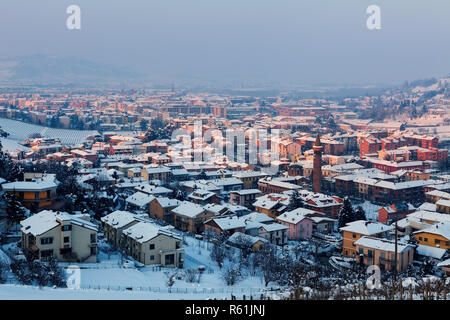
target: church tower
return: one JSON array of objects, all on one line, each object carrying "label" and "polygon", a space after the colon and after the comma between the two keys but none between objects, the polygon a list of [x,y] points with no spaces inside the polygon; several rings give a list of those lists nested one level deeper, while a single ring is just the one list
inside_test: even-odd
[{"label": "church tower", "polygon": [[322,147],[319,134],[317,134],[316,140],[313,146],[314,155],[313,164],[313,191],[318,194],[321,190],[321,180],[322,174],[321,170],[322,162],[322,151],[323,147]]}]

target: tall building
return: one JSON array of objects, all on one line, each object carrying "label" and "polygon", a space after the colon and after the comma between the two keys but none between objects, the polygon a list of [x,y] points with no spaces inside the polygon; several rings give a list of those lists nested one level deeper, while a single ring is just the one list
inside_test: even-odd
[{"label": "tall building", "polygon": [[313,146],[314,153],[313,168],[313,191],[318,194],[321,190],[321,179],[322,171],[321,173],[322,159],[322,147],[319,134],[317,134],[316,140]]}]

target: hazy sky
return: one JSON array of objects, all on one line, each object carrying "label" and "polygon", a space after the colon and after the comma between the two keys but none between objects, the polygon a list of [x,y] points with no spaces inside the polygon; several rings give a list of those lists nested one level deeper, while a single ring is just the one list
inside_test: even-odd
[{"label": "hazy sky", "polygon": [[[450,0],[179,0],[0,0],[0,56],[19,56],[29,54],[40,54],[62,56],[75,56],[105,63],[131,67],[139,71],[157,76],[162,75],[176,79],[194,79],[236,81],[254,80],[292,82],[300,84],[329,83],[367,83],[396,82],[450,74]],[[81,7],[81,31],[71,31],[66,29],[66,8],[73,3]],[[372,4],[380,5],[382,30],[369,31],[366,26],[366,8]]]}]

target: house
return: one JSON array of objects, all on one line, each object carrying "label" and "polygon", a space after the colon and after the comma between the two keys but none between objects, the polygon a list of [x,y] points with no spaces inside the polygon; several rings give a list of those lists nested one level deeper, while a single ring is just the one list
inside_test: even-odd
[{"label": "house", "polygon": [[430,211],[420,210],[412,213],[403,219],[397,221],[397,225],[399,229],[399,234],[405,234],[409,235],[414,232],[417,231],[429,228],[431,225],[441,223],[450,223],[450,215]]},{"label": "house", "polygon": [[336,229],[337,224],[338,220],[329,218],[324,215],[323,213],[315,212],[311,214],[307,214],[307,217],[312,220],[313,224],[313,234],[316,233],[328,234],[335,231]]},{"label": "house", "polygon": [[104,235],[108,242],[112,244],[116,247],[121,247],[120,241],[123,230],[143,220],[143,219],[136,215],[128,211],[123,211],[117,210],[101,218],[102,223],[104,231]]},{"label": "house", "polygon": [[150,217],[157,219],[166,221],[168,223],[173,224],[173,214],[171,210],[175,208],[181,204],[181,200],[173,199],[166,197],[157,197],[150,202]]},{"label": "house", "polygon": [[364,236],[370,236],[379,238],[386,237],[390,231],[394,230],[394,227],[379,223],[362,220],[351,222],[346,224],[348,225],[340,228],[343,234],[342,254],[348,257],[355,257],[357,253],[356,248],[355,242],[360,238]]},{"label": "house", "polygon": [[416,209],[415,207],[408,203],[403,203],[395,204],[395,203],[390,206],[386,207],[383,207],[378,210],[378,221],[382,223],[389,224],[393,222],[404,218],[409,214],[415,211]]},{"label": "house", "polygon": [[414,251],[414,246],[406,244],[400,243],[397,244],[397,261],[395,265],[395,241],[367,236],[363,236],[354,242],[356,253],[356,262],[366,265],[366,266],[375,265],[379,266],[382,271],[387,270],[391,271],[397,266],[396,270],[399,272],[404,271],[413,263]]},{"label": "house", "polygon": [[15,194],[23,205],[29,209],[37,211],[50,207],[53,203],[56,197],[57,186],[60,184],[56,179],[55,175],[51,174],[38,174],[40,175],[28,179],[26,174],[25,176],[26,180],[22,181],[6,183],[2,184],[2,188],[4,192]]},{"label": "house", "polygon": [[150,203],[155,199],[155,195],[148,194],[141,192],[137,192],[125,199],[127,209],[132,210],[143,210],[149,212],[150,208]]},{"label": "house", "polygon": [[192,202],[200,205],[204,205],[212,203],[216,204],[220,204],[221,200],[217,194],[213,192],[201,189],[198,189],[188,195],[188,199]]},{"label": "house", "polygon": [[182,238],[178,235],[164,228],[159,227],[147,222],[140,222],[123,230],[122,236],[124,240],[126,250],[128,254],[141,263],[145,265],[159,265],[165,267],[180,268],[184,268],[184,250],[182,247]]},{"label": "house", "polygon": [[446,214],[450,214],[450,200],[442,199],[440,199],[440,200],[436,202],[436,211],[442,213]]},{"label": "house", "polygon": [[441,262],[436,265],[440,268],[445,272],[447,276],[450,276],[450,259],[448,259],[446,260]]},{"label": "house", "polygon": [[252,208],[252,204],[255,202],[256,198],[262,196],[262,192],[258,189],[245,189],[241,190],[235,191],[230,192],[230,203],[236,205],[244,206],[250,208]]},{"label": "house", "polygon": [[254,252],[256,252],[260,250],[267,242],[268,241],[264,239],[259,237],[254,237],[250,235],[243,233],[239,232],[235,232],[227,239],[227,243],[243,250],[250,250]]},{"label": "house", "polygon": [[165,167],[144,167],[142,170],[141,177],[142,175],[143,180],[150,181],[148,180],[153,180],[170,181],[171,177],[172,177],[170,168]]},{"label": "house", "polygon": [[172,194],[173,192],[172,190],[161,186],[157,186],[146,183],[143,183],[136,186],[135,189],[137,191],[151,195],[158,196],[168,196]]},{"label": "house", "polygon": [[316,212],[322,213],[327,217],[332,219],[336,219],[339,212],[342,207],[343,203],[342,199],[336,196],[331,196],[320,193],[316,193],[306,190],[301,190],[300,195],[306,208]]},{"label": "house", "polygon": [[280,224],[278,223],[273,223],[269,224],[261,224],[259,230],[259,237],[263,238],[270,242],[270,243],[278,246],[282,246],[287,244],[288,237],[287,236],[287,231],[288,227]]},{"label": "house", "polygon": [[180,205],[170,211],[174,214],[174,225],[178,230],[189,232],[193,234],[200,233],[204,232],[204,222],[213,217],[214,214],[206,211],[203,207],[197,204],[187,201],[183,201]]},{"label": "house", "polygon": [[258,187],[258,180],[264,178],[268,176],[269,175],[263,172],[249,171],[243,171],[239,172],[233,173],[233,176],[243,182],[243,189],[254,189]]},{"label": "house", "polygon": [[71,215],[65,212],[56,212],[48,210],[44,210],[20,222],[22,237],[22,249],[25,255],[29,256],[35,259],[46,259],[54,256],[58,261],[69,262],[97,262],[97,234],[98,230],[97,226],[90,222],[88,215]]},{"label": "house", "polygon": [[218,235],[219,235],[225,232],[229,235],[231,235],[236,232],[246,233],[245,232],[246,223],[237,217],[233,216],[228,217],[220,218],[214,218],[210,219],[205,222],[205,232],[213,232]]},{"label": "house", "polygon": [[213,214],[213,215],[217,217],[230,216],[230,215],[234,216],[235,214],[227,207],[223,205],[215,204],[208,204],[204,206],[203,206],[206,211]]},{"label": "house", "polygon": [[450,223],[446,222],[441,223],[437,223],[432,225],[427,228],[414,232],[412,232],[417,242],[421,245],[429,246],[446,250],[450,249]]},{"label": "house", "polygon": [[272,218],[275,218],[286,211],[290,201],[290,197],[285,194],[281,194],[273,193],[262,196],[258,197],[257,199],[253,204],[256,212],[262,213]]},{"label": "house", "polygon": [[312,237],[313,227],[313,221],[306,215],[315,213],[314,211],[303,208],[297,208],[297,209],[284,213],[277,217],[276,219],[280,224],[285,226],[288,228],[287,230],[288,240],[303,240],[308,239]]}]

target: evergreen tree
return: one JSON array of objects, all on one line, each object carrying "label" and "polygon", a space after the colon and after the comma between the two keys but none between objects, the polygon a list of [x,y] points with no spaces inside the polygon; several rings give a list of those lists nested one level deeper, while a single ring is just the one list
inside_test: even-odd
[{"label": "evergreen tree", "polygon": [[12,160],[9,154],[3,152],[1,142],[0,145],[0,178],[2,178],[6,180],[7,181],[13,181],[20,180],[22,177],[23,173],[23,169],[20,165],[19,163],[12,161]]},{"label": "evergreen tree", "polygon": [[5,210],[8,218],[7,218],[10,223],[12,223],[16,224],[25,219],[27,210],[22,206],[22,204],[17,196],[13,193],[4,193],[1,197],[5,204],[6,205]]},{"label": "evergreen tree", "polygon": [[355,216],[355,214],[349,199],[347,198],[349,197],[345,197],[344,200],[343,206],[340,211],[338,215],[338,224],[339,228],[345,226],[346,224],[351,222],[356,221]]},{"label": "evergreen tree", "polygon": [[363,209],[361,206],[358,206],[357,209],[354,214],[354,218],[355,220],[353,221],[362,220],[367,220],[365,211]]},{"label": "evergreen tree", "polygon": [[304,207],[304,204],[299,192],[297,191],[299,190],[294,190],[291,194],[289,204],[287,210],[290,211],[295,210],[295,209]]}]

